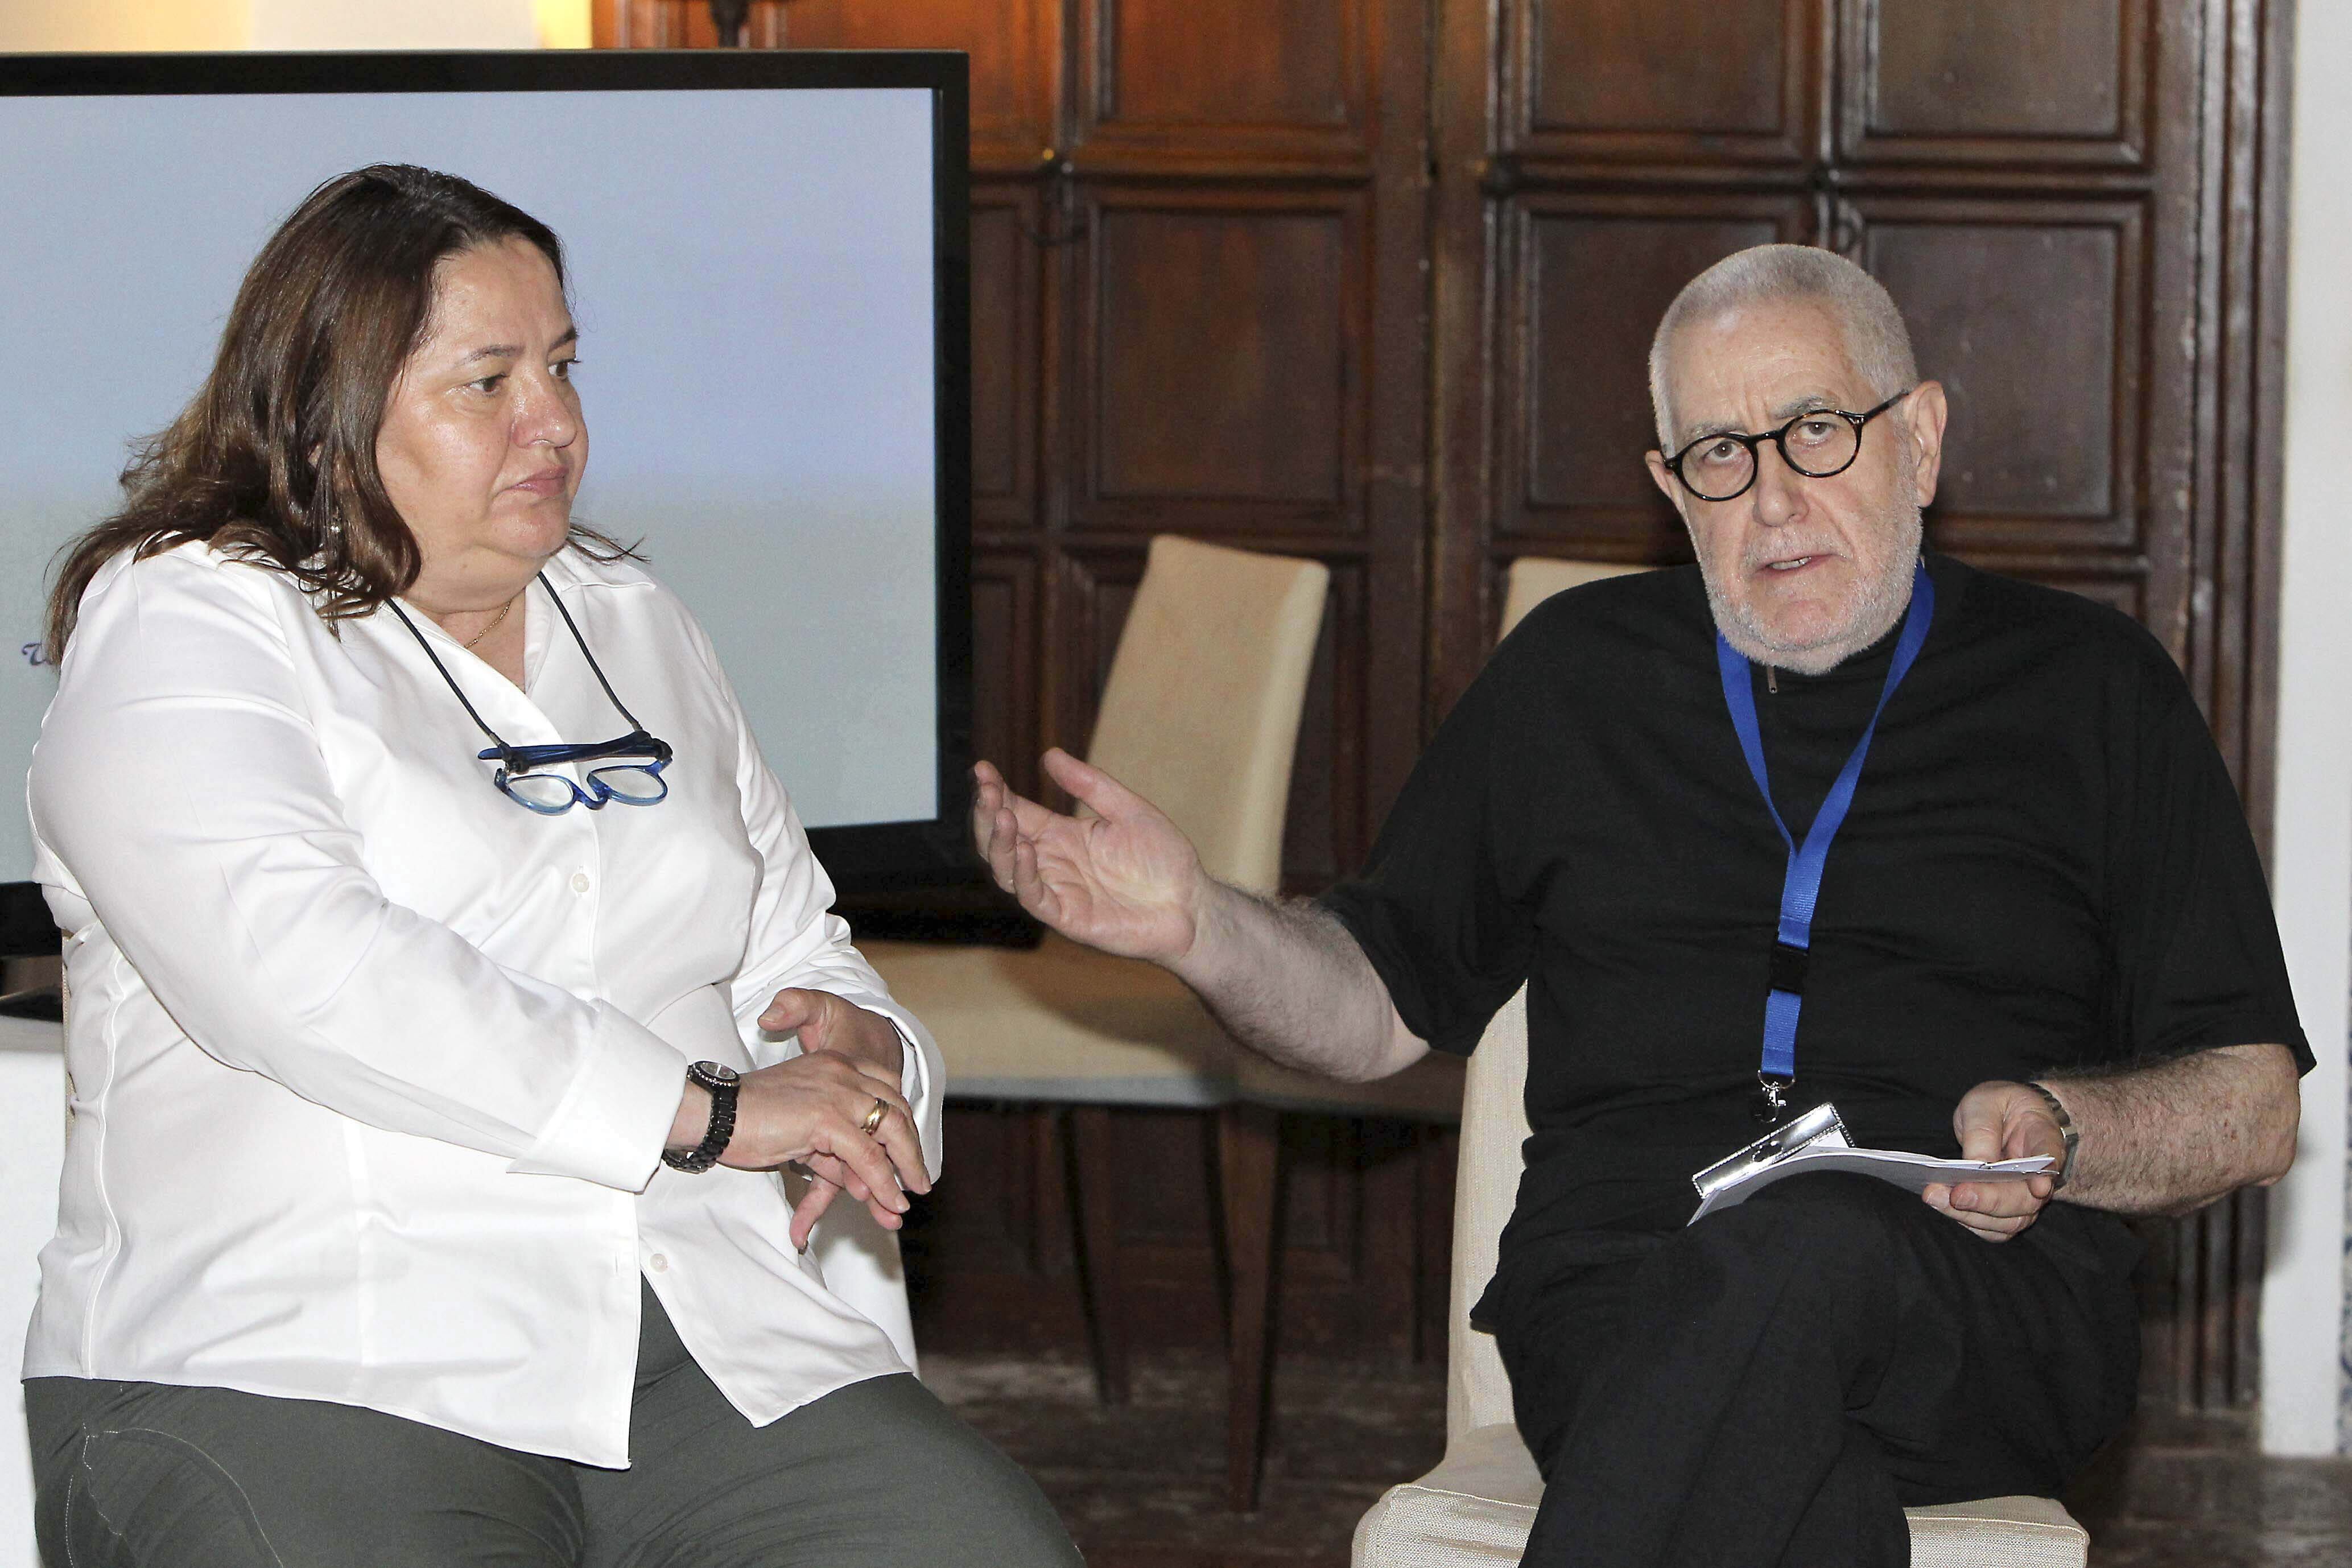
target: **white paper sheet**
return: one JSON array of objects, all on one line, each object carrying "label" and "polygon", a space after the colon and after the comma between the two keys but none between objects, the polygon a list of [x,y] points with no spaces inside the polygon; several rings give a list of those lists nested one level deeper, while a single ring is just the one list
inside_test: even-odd
[{"label": "white paper sheet", "polygon": [[1716,1189],[1706,1197],[1687,1223],[1694,1223],[1709,1214],[1739,1204],[1765,1187],[1792,1175],[1818,1172],[1839,1172],[1866,1174],[1919,1194],[1929,1184],[1994,1180],[2020,1180],[2047,1171],[2053,1163],[2047,1155],[1996,1162],[1939,1159],[1904,1152],[1862,1149],[1817,1143],[1789,1153]]}]

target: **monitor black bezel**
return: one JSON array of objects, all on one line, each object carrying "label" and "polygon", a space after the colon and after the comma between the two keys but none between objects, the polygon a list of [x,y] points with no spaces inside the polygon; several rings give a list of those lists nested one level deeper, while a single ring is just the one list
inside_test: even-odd
[{"label": "monitor black bezel", "polygon": [[[811,828],[808,837],[835,885],[845,894],[969,879],[975,873],[965,825],[972,751],[969,58],[952,51],[547,50],[421,52],[0,55],[0,95],[17,97],[236,94],[921,89],[932,94],[935,373],[938,814],[934,818]],[[37,886],[0,883],[0,906],[22,912]],[[13,919],[5,936],[12,946],[23,941]]]}]

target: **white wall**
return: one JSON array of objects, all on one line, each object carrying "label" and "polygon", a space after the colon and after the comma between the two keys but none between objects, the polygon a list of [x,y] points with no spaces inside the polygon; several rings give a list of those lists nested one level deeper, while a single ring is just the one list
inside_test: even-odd
[{"label": "white wall", "polygon": [[543,23],[564,42],[572,42],[577,3],[523,0],[0,0],[0,50],[226,50],[229,49],[526,48],[539,45]]},{"label": "white wall", "polygon": [[530,48],[540,41],[531,0],[247,0],[252,18],[251,47],[274,49]]},{"label": "white wall", "polygon": [[2344,186],[2337,153],[2352,137],[2352,96],[2341,90],[2344,69],[2352,63],[2352,5],[2331,3],[2299,6],[2294,68],[2279,743],[2273,889],[2297,1002],[2319,1066],[2305,1079],[2302,1141],[2295,1169],[2274,1194],[2263,1314],[2262,1446],[2270,1453],[2315,1455],[2339,1451],[2345,1334],[2347,986],[2352,986],[2352,539],[2343,460],[2352,443],[2352,196]]},{"label": "white wall", "polygon": [[251,39],[251,0],[0,0],[0,51],[226,50],[246,47]]}]

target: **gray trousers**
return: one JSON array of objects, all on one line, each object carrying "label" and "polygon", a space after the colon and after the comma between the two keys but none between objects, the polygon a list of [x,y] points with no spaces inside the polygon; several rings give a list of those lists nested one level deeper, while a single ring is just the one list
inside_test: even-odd
[{"label": "gray trousers", "polygon": [[37,1540],[48,1568],[932,1568],[950,1562],[1063,1568],[1081,1561],[1049,1505],[1027,1477],[908,1375],[856,1383],[759,1429],[745,1421],[695,1363],[647,1289],[631,1429],[632,1468],[614,1471],[508,1449],[394,1415],[344,1405],[219,1389],[50,1377],[25,1383],[36,1474]]}]

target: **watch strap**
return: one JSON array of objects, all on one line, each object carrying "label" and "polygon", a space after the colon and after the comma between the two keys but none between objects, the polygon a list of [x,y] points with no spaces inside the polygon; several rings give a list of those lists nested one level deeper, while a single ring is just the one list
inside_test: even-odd
[{"label": "watch strap", "polygon": [[699,1174],[715,1164],[730,1142],[735,1123],[740,1077],[714,1062],[698,1061],[688,1067],[688,1080],[704,1088],[711,1096],[710,1118],[703,1140],[693,1150],[682,1152],[667,1148],[662,1153],[663,1162],[682,1172]]},{"label": "watch strap", "polygon": [[2049,1108],[2058,1126],[2064,1150],[2064,1156],[2061,1168],[2053,1177],[2053,1193],[2063,1190],[2074,1177],[2079,1145],[2079,1131],[2065,1106],[2053,1091],[2042,1083],[2029,1081],[2025,1086],[2041,1096]]}]

